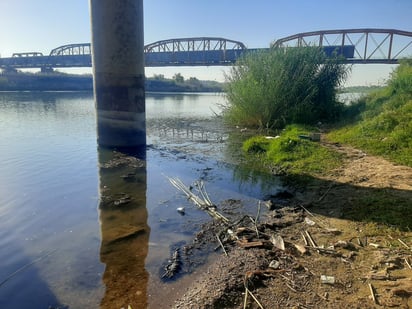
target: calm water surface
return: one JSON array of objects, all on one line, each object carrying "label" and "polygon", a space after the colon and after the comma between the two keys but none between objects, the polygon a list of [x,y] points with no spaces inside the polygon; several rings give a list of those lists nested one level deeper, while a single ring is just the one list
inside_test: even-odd
[{"label": "calm water surface", "polygon": [[[222,95],[206,94],[146,94],[148,145],[146,164],[137,169],[136,181],[125,183],[121,176],[122,170],[106,171],[101,166],[112,158],[113,153],[97,149],[96,140],[94,103],[92,93],[29,93],[0,93],[0,308],[127,308],[129,294],[138,300],[133,308],[169,308],[181,285],[190,282],[190,274],[177,282],[166,283],[161,280],[162,266],[167,260],[174,245],[178,243],[190,242],[200,224],[210,219],[186,200],[169,182],[166,176],[179,178],[187,185],[200,178],[205,181],[208,192],[216,204],[226,199],[243,199],[245,205],[256,205],[256,199],[273,192],[279,184],[276,179],[256,178],[244,180],[229,151],[229,134],[216,116],[225,100]],[[103,208],[102,197],[107,190],[114,197],[130,192],[134,199],[132,205],[124,209]],[[116,237],[127,235],[130,231],[138,236],[136,241],[115,242]],[[182,206],[186,207],[186,216],[181,216],[175,209]],[[247,210],[254,214],[257,210],[252,206]]]}]

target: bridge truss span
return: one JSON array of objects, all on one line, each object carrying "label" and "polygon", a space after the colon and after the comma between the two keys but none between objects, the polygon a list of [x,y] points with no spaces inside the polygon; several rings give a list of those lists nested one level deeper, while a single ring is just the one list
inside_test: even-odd
[{"label": "bridge truss span", "polygon": [[379,29],[368,28],[364,29],[325,30],[301,33],[286,37],[275,41],[271,46],[277,46],[284,47],[288,46],[293,47],[316,46],[322,47],[335,46],[346,47],[351,45],[354,49],[354,57],[346,60],[347,63],[380,63],[393,64],[398,63],[399,59],[410,57],[412,56],[412,32],[392,29]]},{"label": "bridge truss span", "polygon": [[223,38],[209,37],[194,37],[192,38],[182,38],[163,40],[152,43],[145,46],[145,53],[156,52],[180,52],[209,51],[213,51],[220,50],[218,51],[235,50],[243,50],[247,47],[241,42],[227,39]]},{"label": "bridge truss span", "polygon": [[80,43],[78,44],[70,44],[61,46],[54,49],[50,52],[49,56],[70,56],[77,55],[75,56],[82,55],[91,55],[91,44],[89,43]]},{"label": "bridge truss span", "polygon": [[247,50],[245,45],[241,42],[223,38],[209,37],[194,37],[192,38],[182,38],[165,40],[159,41],[146,45],[144,49],[145,55],[145,62],[146,66],[191,66],[204,65],[208,66],[217,65],[228,65],[233,64],[243,51]]}]

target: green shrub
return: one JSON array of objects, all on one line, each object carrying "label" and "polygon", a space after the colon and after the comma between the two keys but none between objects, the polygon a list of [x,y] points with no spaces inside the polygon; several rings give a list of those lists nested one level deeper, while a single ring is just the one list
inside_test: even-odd
[{"label": "green shrub", "polygon": [[232,123],[255,128],[281,128],[290,123],[313,124],[319,121],[328,121],[337,119],[342,111],[343,105],[336,100],[336,88],[345,80],[349,67],[343,66],[337,58],[327,58],[322,49],[313,47],[300,48],[274,48],[267,51],[261,51],[247,54],[239,60],[226,77],[227,85],[226,93],[228,101],[228,105],[225,114],[227,120]]}]

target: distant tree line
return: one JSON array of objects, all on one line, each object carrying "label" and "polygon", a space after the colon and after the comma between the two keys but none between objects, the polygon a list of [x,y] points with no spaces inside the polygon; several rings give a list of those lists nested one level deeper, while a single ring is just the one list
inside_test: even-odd
[{"label": "distant tree line", "polygon": [[[88,74],[83,75],[75,74],[68,74],[60,72],[43,73],[7,72],[0,74],[0,91],[84,91],[93,90],[93,82],[92,75]],[[223,88],[223,84],[215,81],[203,81],[193,77],[186,80],[180,73],[176,73],[172,79],[165,78],[164,75],[159,74],[152,77],[146,78],[146,91],[161,92],[221,92]]]}]

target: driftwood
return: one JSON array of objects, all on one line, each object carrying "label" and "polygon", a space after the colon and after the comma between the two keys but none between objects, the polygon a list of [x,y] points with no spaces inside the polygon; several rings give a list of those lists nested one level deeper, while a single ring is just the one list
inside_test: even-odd
[{"label": "driftwood", "polygon": [[219,220],[228,225],[231,222],[227,218],[216,210],[216,206],[211,201],[204,187],[204,183],[200,181],[195,183],[195,185],[197,188],[200,196],[193,193],[190,188],[183,184],[181,180],[177,178],[173,179],[168,177],[171,184],[179,190],[183,192],[188,198],[190,200],[199,208],[206,212],[212,217],[217,220]]},{"label": "driftwood", "polygon": [[301,235],[305,244],[305,246],[309,246],[309,244],[304,234],[303,233],[302,231],[301,234]]},{"label": "driftwood", "polygon": [[411,249],[407,244],[400,239],[398,237],[398,241],[404,246],[408,249]]},{"label": "driftwood", "polygon": [[248,285],[248,279],[250,276],[250,274],[246,273],[245,276],[244,281],[245,293],[244,304],[243,308],[245,309],[247,306],[248,299],[248,295],[250,295],[259,307],[259,308],[264,309],[264,308],[262,305],[253,293],[249,290]]},{"label": "driftwood", "polygon": [[267,245],[267,241],[255,241],[247,242],[249,241],[242,239],[244,240],[238,240],[237,243],[243,248],[261,247],[263,247],[266,243]]},{"label": "driftwood", "polygon": [[174,277],[180,270],[181,268],[180,253],[178,247],[173,253],[169,262],[164,268],[165,272],[162,276],[161,278],[166,278],[170,279]]},{"label": "driftwood", "polygon": [[342,255],[338,252],[332,249],[324,248],[321,247],[305,246],[305,248],[315,250],[319,253],[325,253],[330,254],[336,256],[340,256]]},{"label": "driftwood", "polygon": [[372,284],[369,283],[368,285],[370,290],[371,296],[374,303],[377,304],[377,300],[375,294],[374,289],[372,285]]},{"label": "driftwood", "polygon": [[407,265],[411,270],[412,268],[412,267],[410,263],[407,258],[404,258],[404,260]]},{"label": "driftwood", "polygon": [[305,233],[308,239],[311,246],[315,248],[318,247],[314,240],[313,239],[310,234],[306,229],[305,232]]},{"label": "driftwood", "polygon": [[217,239],[225,255],[228,256],[228,255],[221,240],[220,239],[218,234],[216,234]]},{"label": "driftwood", "polygon": [[264,309],[264,308],[258,300],[254,295],[248,288],[246,284],[245,286],[245,295],[246,293],[245,297],[244,308],[246,308],[247,302],[247,295],[249,294],[253,299],[259,307],[259,308]]}]

